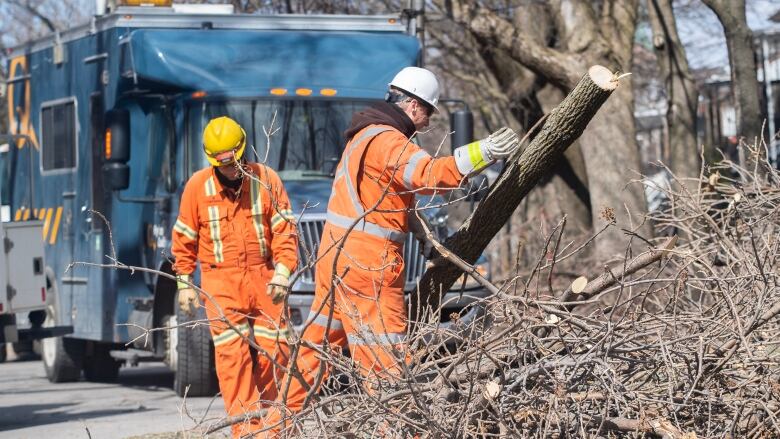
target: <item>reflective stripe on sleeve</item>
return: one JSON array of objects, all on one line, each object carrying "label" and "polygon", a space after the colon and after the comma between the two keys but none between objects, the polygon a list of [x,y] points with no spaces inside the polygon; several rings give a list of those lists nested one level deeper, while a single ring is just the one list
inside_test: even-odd
[{"label": "reflective stripe on sleeve", "polygon": [[219,210],[218,206],[209,206],[208,209],[210,233],[213,244],[213,250],[216,263],[222,263],[224,260],[221,237]]},{"label": "reflective stripe on sleeve", "polygon": [[403,181],[405,188],[410,190],[414,189],[412,178],[413,178],[413,174],[417,167],[420,161],[424,158],[430,156],[426,151],[420,150],[411,156],[406,166],[403,176]]},{"label": "reflective stripe on sleeve", "polygon": [[271,227],[273,231],[277,226],[285,222],[294,222],[294,216],[292,210],[288,209],[283,209],[285,210],[280,210],[272,216]]},{"label": "reflective stripe on sleeve", "polygon": [[186,224],[181,219],[177,219],[177,220],[174,226],[174,230],[183,235],[193,240],[197,239],[197,232]]}]

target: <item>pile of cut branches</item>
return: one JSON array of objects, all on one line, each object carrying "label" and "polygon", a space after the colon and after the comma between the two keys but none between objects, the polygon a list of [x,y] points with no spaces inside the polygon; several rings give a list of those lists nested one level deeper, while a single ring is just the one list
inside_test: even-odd
[{"label": "pile of cut branches", "polygon": [[[669,208],[651,218],[661,229],[676,235],[648,242],[637,236],[628,236],[624,262],[594,269],[563,290],[555,287],[555,260],[576,257],[582,248],[566,240],[564,221],[553,231],[535,268],[498,286],[474,274],[479,282],[496,293],[478,305],[485,311],[476,319],[458,315],[450,328],[439,328],[440,311],[423,313],[407,351],[395,354],[412,359],[400,378],[375,378],[369,383],[352,366],[348,358],[325,349],[322,354],[339,379],[328,381],[333,387],[295,418],[285,433],[313,437],[651,437],[676,438],[711,437],[776,437],[780,428],[780,341],[778,334],[780,254],[780,175],[766,162],[748,170],[726,160],[702,173],[695,184],[683,184],[674,178],[667,192]],[[467,270],[469,266],[443,249],[443,255]],[[458,340],[457,350],[445,347],[447,340]]]}]

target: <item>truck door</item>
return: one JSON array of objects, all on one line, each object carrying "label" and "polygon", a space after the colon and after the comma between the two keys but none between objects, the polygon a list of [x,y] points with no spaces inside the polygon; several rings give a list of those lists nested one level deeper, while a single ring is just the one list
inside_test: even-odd
[{"label": "truck door", "polygon": [[[66,274],[65,270],[75,259],[74,248],[77,240],[76,222],[82,216],[77,207],[77,190],[76,186],[78,166],[77,147],[78,142],[77,101],[74,97],[45,102],[41,104],[40,121],[40,183],[43,187],[42,199],[35,201],[36,207],[42,207],[44,226],[43,236],[51,258],[47,261],[59,278],[60,282],[58,304],[59,324],[69,324],[71,318],[83,310],[82,304],[73,302],[85,296],[86,279],[81,274],[85,268],[70,269]],[[76,319],[77,322],[88,319]],[[77,333],[83,328],[76,328]]]}]

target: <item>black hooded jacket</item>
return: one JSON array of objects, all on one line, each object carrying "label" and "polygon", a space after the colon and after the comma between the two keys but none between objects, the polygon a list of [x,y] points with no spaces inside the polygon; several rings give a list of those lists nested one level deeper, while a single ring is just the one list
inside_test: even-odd
[{"label": "black hooded jacket", "polygon": [[379,102],[361,111],[354,113],[349,128],[343,133],[348,142],[357,132],[372,124],[380,124],[392,126],[409,138],[415,133],[416,129],[413,122],[405,112],[395,104],[384,102]]}]

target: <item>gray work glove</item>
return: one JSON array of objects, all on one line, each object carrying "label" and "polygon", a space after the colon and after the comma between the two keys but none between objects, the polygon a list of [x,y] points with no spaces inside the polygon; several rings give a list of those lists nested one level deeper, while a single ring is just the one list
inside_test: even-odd
[{"label": "gray work glove", "polygon": [[507,127],[503,127],[486,138],[468,144],[455,149],[454,154],[458,170],[462,175],[467,176],[480,171],[484,169],[496,161],[509,156],[515,152],[519,147],[519,139],[516,133],[511,129]]}]

